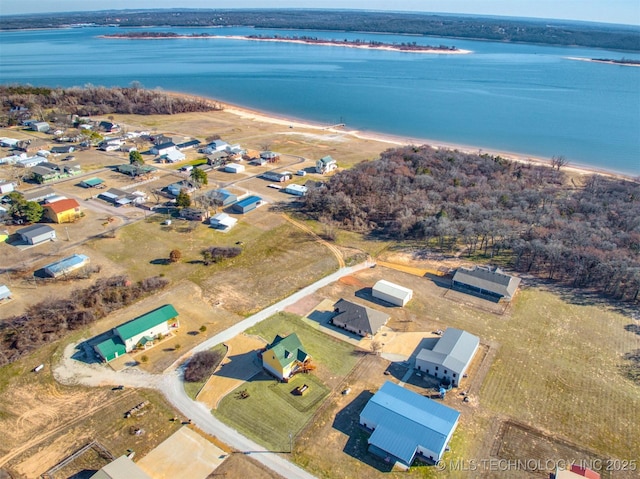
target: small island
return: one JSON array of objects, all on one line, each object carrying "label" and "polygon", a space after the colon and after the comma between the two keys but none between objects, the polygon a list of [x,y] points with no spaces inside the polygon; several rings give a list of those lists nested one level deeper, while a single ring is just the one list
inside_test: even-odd
[{"label": "small island", "polygon": [[363,40],[359,39],[351,40],[324,39],[315,37],[305,36],[254,35],[213,35],[208,33],[178,34],[174,32],[155,32],[143,31],[141,32],[130,32],[100,36],[104,38],[137,39],[191,39],[195,38],[220,39],[228,39],[296,43],[300,43],[327,46],[338,46],[356,48],[407,52],[461,54],[470,53],[470,50],[461,50],[454,46],[440,45],[421,45],[416,42],[388,43],[371,40]]},{"label": "small island", "polygon": [[624,58],[619,59],[599,58],[592,58],[572,57],[568,57],[569,59],[574,60],[611,64],[625,66],[636,66],[636,67],[640,66],[640,60]]}]

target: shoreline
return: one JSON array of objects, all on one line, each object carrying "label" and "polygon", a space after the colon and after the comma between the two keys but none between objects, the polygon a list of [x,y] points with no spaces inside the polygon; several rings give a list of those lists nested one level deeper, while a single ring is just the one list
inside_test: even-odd
[{"label": "shoreline", "polygon": [[576,61],[581,61],[593,63],[609,64],[611,65],[631,67],[640,67],[640,64],[625,63],[612,61],[613,60],[600,60],[591,58],[579,57],[565,57],[566,59]]},{"label": "shoreline", "polygon": [[238,40],[264,42],[289,43],[319,46],[341,47],[371,50],[390,51],[404,53],[431,54],[467,54],[474,53],[470,50],[459,49],[453,50],[443,50],[435,48],[429,48],[414,50],[408,49],[404,49],[390,45],[372,46],[368,44],[352,44],[334,43],[330,41],[314,41],[312,42],[299,39],[275,38],[262,38],[239,35],[208,35],[202,36],[184,35],[148,37],[146,36],[134,37],[113,35],[115,36],[99,35],[98,38],[109,39],[132,40],[164,40],[187,39],[215,39]]},{"label": "shoreline", "polygon": [[[185,97],[202,99],[220,104],[225,111],[245,120],[258,121],[283,126],[289,129],[301,128],[341,135],[367,141],[374,141],[387,144],[391,146],[428,145],[437,149],[444,149],[457,150],[464,153],[476,154],[480,152],[495,156],[499,156],[508,160],[526,164],[533,164],[547,166],[552,166],[552,159],[515,152],[442,141],[424,138],[418,138],[389,134],[373,131],[350,129],[333,125],[328,125],[313,121],[279,114],[227,102],[201,95],[171,91],[165,91],[166,94]],[[562,169],[578,175],[588,175],[597,174],[613,178],[635,181],[638,176],[632,174],[569,161]]]}]

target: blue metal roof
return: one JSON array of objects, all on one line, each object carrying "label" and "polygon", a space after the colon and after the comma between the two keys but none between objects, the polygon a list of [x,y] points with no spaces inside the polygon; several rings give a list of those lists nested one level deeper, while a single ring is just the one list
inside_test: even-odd
[{"label": "blue metal roof", "polygon": [[240,207],[245,207],[258,202],[261,201],[261,198],[257,196],[253,195],[243,199],[237,202],[236,205]]},{"label": "blue metal roof", "polygon": [[439,458],[444,451],[448,439],[457,425],[460,414],[458,411],[406,389],[391,382],[387,381],[367,404],[361,414],[361,421],[369,426],[377,424],[376,428],[369,439],[370,444],[391,454],[406,464],[410,466],[419,445],[437,453]]},{"label": "blue metal roof", "polygon": [[75,254],[56,262],[47,265],[42,268],[53,274],[57,274],[73,268],[86,262],[90,259],[88,256],[80,254]]}]

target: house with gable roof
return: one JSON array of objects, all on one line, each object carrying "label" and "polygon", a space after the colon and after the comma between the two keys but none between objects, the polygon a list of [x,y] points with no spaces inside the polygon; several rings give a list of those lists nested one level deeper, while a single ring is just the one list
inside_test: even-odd
[{"label": "house with gable roof", "polygon": [[340,299],[334,306],[334,312],[337,313],[330,321],[335,325],[363,337],[373,336],[386,324],[390,317],[388,314],[382,312],[344,299]]},{"label": "house with gable roof", "polygon": [[293,333],[283,337],[277,334],[272,343],[268,345],[264,352],[262,352],[262,361],[264,369],[279,379],[286,381],[301,368],[304,363],[310,359],[310,355],[306,351],[297,335]]}]

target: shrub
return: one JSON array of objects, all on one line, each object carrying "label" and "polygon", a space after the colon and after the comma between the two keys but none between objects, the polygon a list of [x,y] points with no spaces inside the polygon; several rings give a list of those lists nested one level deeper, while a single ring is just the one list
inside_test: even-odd
[{"label": "shrub", "polygon": [[182,255],[181,251],[177,249],[175,249],[171,251],[169,255],[169,259],[171,263],[175,263],[179,261],[181,259]]},{"label": "shrub", "polygon": [[220,363],[224,357],[224,353],[220,351],[204,351],[195,354],[189,362],[185,370],[184,377],[185,381],[190,382],[197,382],[202,381],[212,374],[215,369]]}]

